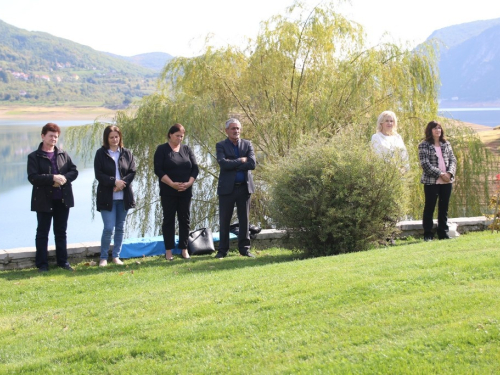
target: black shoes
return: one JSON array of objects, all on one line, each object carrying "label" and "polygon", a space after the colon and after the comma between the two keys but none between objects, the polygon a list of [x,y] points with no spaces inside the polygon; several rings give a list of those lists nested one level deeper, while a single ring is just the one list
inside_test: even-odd
[{"label": "black shoes", "polygon": [[[222,259],[226,257],[227,255],[227,253],[221,252],[217,252],[217,253],[215,257],[217,259]],[[255,258],[255,255],[248,251],[245,253],[240,253],[241,256],[249,257],[251,258]]]},{"label": "black shoes", "polygon": [[[70,265],[69,263],[62,266],[58,266],[61,268],[68,271],[74,271],[74,270]],[[47,266],[43,266],[38,269],[38,272],[42,273],[44,272],[48,272],[49,270]]]},{"label": "black shoes", "polygon": [[[443,233],[445,234],[438,234],[438,239],[440,240],[444,240],[451,239],[447,233]],[[431,241],[433,240],[433,236],[431,235],[424,235],[424,241]]]}]

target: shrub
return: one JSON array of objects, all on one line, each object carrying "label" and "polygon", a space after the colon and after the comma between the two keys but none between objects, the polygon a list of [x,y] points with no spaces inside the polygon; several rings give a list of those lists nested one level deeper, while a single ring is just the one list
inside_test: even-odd
[{"label": "shrub", "polygon": [[266,172],[270,185],[270,213],[277,227],[285,229],[293,248],[301,250],[308,256],[321,256],[365,250],[374,243],[384,241],[396,232],[396,223],[405,213],[407,192],[405,179],[395,162],[384,160],[373,153],[370,146],[354,137],[337,135],[331,139],[308,143],[292,151],[288,157],[279,160]]}]

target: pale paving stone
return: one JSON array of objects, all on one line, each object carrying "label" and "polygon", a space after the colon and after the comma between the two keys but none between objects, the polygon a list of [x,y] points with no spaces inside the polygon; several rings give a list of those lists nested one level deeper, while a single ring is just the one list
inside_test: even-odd
[{"label": "pale paving stone", "polygon": [[256,235],[256,240],[281,239],[284,236],[285,232],[284,230],[266,229],[262,229],[261,232]]},{"label": "pale paving stone", "polygon": [[18,248],[7,250],[5,250],[8,255],[8,258],[12,260],[24,259],[29,258],[34,258],[35,256],[35,252],[36,252],[34,247],[26,247],[22,248]]},{"label": "pale paving stone", "polygon": [[9,262],[9,257],[8,253],[4,250],[0,250],[0,264],[8,264]]}]

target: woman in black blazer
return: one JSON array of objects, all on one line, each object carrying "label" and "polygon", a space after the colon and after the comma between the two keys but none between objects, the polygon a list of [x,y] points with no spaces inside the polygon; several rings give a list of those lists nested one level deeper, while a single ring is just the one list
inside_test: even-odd
[{"label": "woman in black blazer", "polygon": [[99,266],[107,266],[107,262],[111,239],[114,229],[114,244],[112,254],[113,264],[124,265],[119,258],[122,246],[126,216],[129,209],[135,207],[135,202],[132,187],[136,172],[135,162],[132,153],[123,146],[123,138],[120,129],[116,126],[110,125],[105,128],[103,135],[103,146],[95,153],[94,165],[95,177],[98,183],[96,202],[96,208],[101,214],[104,225],[101,241],[101,252]]},{"label": "woman in black blazer", "polygon": [[438,212],[438,221],[437,234],[439,239],[449,239],[447,222],[448,214],[448,207],[455,175],[457,162],[450,144],[444,137],[444,130],[438,122],[432,121],[428,123],[425,132],[425,139],[418,146],[420,164],[423,170],[421,181],[424,185],[425,201],[425,205],[423,213],[423,218],[424,240],[429,241],[433,239],[433,216],[436,203],[439,197]]},{"label": "woman in black blazer", "polygon": [[185,135],[185,128],[180,124],[175,124],[168,131],[168,142],[158,146],[154,156],[154,170],[159,179],[161,203],[163,210],[163,222],[162,229],[164,241],[164,245],[166,250],[165,257],[168,260],[173,260],[172,254],[172,250],[175,246],[175,215],[177,214],[179,226],[179,246],[182,250],[182,257],[186,259],[190,257],[187,249],[190,226],[190,208],[192,193],[192,186],[198,174],[199,170],[193,151],[186,145],[182,145],[182,141]]}]

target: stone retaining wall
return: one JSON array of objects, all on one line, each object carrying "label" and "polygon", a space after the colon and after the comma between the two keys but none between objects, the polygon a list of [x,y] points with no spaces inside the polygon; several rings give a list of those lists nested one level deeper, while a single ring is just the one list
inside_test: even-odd
[{"label": "stone retaining wall", "polygon": [[[27,247],[14,249],[0,250],[0,270],[7,270],[29,268],[35,268],[35,247]],[[449,219],[450,232],[450,236],[458,236],[460,232],[461,234],[473,231],[484,231],[492,221],[481,215],[481,217],[457,218]],[[70,263],[76,263],[85,260],[93,260],[98,261],[100,254],[100,242],[86,242],[82,243],[68,244],[68,255]],[[262,230],[252,242],[252,248],[259,249],[263,249],[281,246],[284,231],[268,229],[269,230]],[[401,231],[398,237],[402,238],[410,236],[418,237],[423,236],[423,233],[421,221],[403,221],[397,224]],[[49,262],[55,263],[55,250],[54,246],[49,246]],[[237,247],[236,241],[231,241],[231,248]]]}]

